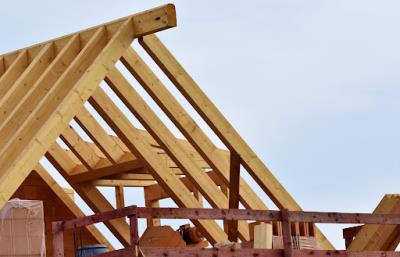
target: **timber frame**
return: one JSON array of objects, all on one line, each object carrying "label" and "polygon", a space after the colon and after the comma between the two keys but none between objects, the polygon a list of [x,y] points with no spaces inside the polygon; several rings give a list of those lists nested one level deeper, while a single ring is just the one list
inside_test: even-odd
[{"label": "timber frame", "polygon": [[[159,207],[159,200],[170,197],[180,208],[202,208],[204,199],[215,209],[238,209],[240,205],[249,210],[269,210],[263,200],[264,196],[258,196],[239,173],[244,168],[280,210],[301,211],[301,207],[279,182],[263,162],[253,151],[162,42],[155,33],[177,25],[174,5],[168,4],[156,8],[9,53],[0,55],[0,208],[9,199],[21,183],[44,157],[58,171],[94,212],[106,212],[124,207],[124,187],[143,187],[146,207]],[[190,219],[212,245],[227,239],[231,241],[250,241],[249,225],[245,220],[230,219],[222,229],[214,220],[203,220],[195,218]],[[164,83],[131,45],[135,38],[151,59],[155,63],[223,143],[227,149],[219,149]],[[103,222],[124,246],[132,245],[129,224],[121,219],[111,219]],[[185,138],[178,138],[135,88],[143,89]],[[116,206],[112,205],[99,190],[98,186],[115,187]],[[320,248],[332,251],[333,246],[316,227],[315,233]],[[148,226],[159,226],[159,217],[149,216],[147,220]],[[131,120],[132,115],[144,129]]]}]

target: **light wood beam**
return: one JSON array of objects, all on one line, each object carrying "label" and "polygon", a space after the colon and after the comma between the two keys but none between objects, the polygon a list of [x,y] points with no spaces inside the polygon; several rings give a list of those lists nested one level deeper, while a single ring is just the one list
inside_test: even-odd
[{"label": "light wood beam", "polygon": [[[136,156],[144,162],[146,167],[169,194],[174,201],[180,206],[184,207],[193,208],[199,207],[199,203],[175,174],[171,172],[171,170],[163,166],[154,150],[145,140],[141,134],[129,121],[119,109],[110,99],[100,87],[92,96],[89,100],[91,104],[124,143],[132,152]],[[226,235],[217,224],[215,221],[205,220],[193,220],[192,222],[200,229],[203,235],[207,237],[210,242],[215,243],[226,239]]]},{"label": "light wood beam", "polygon": [[82,108],[79,112],[75,117],[76,121],[97,146],[112,163],[116,164],[119,159],[124,155],[122,148],[108,135],[104,129],[96,120],[86,109],[87,108]]},{"label": "light wood beam", "polygon": [[25,70],[29,63],[28,62],[28,58],[27,51],[20,51],[10,67],[6,70],[5,74],[0,78],[0,99],[1,99],[5,96],[7,91],[10,89],[13,84],[23,72]]},{"label": "light wood beam", "polygon": [[[155,208],[159,208],[160,206],[159,201],[157,200],[149,200],[148,198],[148,194],[151,189],[147,188],[149,187],[144,187],[144,191],[145,205],[147,207]],[[161,226],[161,219],[157,218],[147,218],[147,227],[160,226]]]},{"label": "light wood beam", "polygon": [[138,159],[134,159],[128,161],[108,166],[92,170],[88,170],[80,171],[77,174],[75,169],[71,176],[71,180],[75,182],[76,183],[80,183],[103,178],[108,176],[113,175],[119,174],[132,171],[139,168],[143,167],[143,163],[139,160]]},{"label": "light wood beam", "polygon": [[[70,178],[68,174],[73,170],[66,169],[69,167],[64,167],[63,163],[67,162],[72,163],[72,160],[67,160],[69,159],[64,150],[57,144],[53,144],[49,150],[46,154],[46,157],[59,172],[68,182],[72,187],[92,210],[95,213],[99,212],[110,211],[115,209],[108,201],[100,192],[95,186],[90,183],[81,183],[79,184],[75,183],[68,178]],[[124,246],[130,245],[130,234],[129,225],[122,219],[116,219],[104,223]]]},{"label": "light wood beam", "polygon": [[30,88],[37,80],[46,69],[53,59],[53,53],[54,51],[52,43],[49,43],[44,46],[35,58],[13,84],[5,94],[0,100],[0,128],[2,125],[13,112],[13,111],[20,101],[28,93]]},{"label": "light wood beam", "polygon": [[[157,77],[154,73],[133,49],[129,48],[123,56],[122,61],[127,68],[154,100],[162,109],[181,132],[210,166],[213,170],[217,171],[224,180],[227,185],[229,185],[229,155],[226,159],[203,131],[190,116],[182,106]],[[268,209],[263,202],[253,191],[248,185],[244,179],[241,179],[240,186],[240,194],[243,205],[251,209]]]},{"label": "light wood beam", "polygon": [[[242,164],[249,173],[280,209],[284,208],[290,210],[301,210],[301,208],[294,199],[279,182],[261,160],[257,156],[232,126],[229,122],[206,95],[180,64],[155,35],[151,35],[142,39],[141,43],[144,48],[182,94],[191,104],[221,140],[229,149],[238,153],[242,160]],[[329,241],[318,229],[317,236],[320,246],[324,249],[335,249]]]},{"label": "light wood beam", "polygon": [[7,135],[12,132],[12,130],[21,125],[40,103],[43,98],[48,92],[53,84],[60,77],[80,51],[79,35],[75,35],[70,40],[57,56],[53,62],[52,62],[34,85],[30,87],[23,98],[19,99],[19,104],[15,107],[13,112],[9,116],[2,124],[9,124],[5,127],[0,124],[0,142],[4,141],[3,135]]},{"label": "light wood beam", "polygon": [[[93,170],[93,169],[100,160],[101,157],[96,154],[92,147],[78,135],[76,131],[69,125],[63,132],[60,137],[63,141],[89,171]],[[111,163],[108,164],[111,165]]]},{"label": "light wood beam", "polygon": [[[372,224],[368,224],[363,226],[347,249],[347,250],[352,251],[394,251],[397,247],[400,241],[400,225],[386,225]],[[400,195],[394,194],[389,194],[384,196],[378,205],[372,213],[389,214],[400,214]]]},{"label": "light wood beam", "polygon": [[[105,29],[99,29],[98,31],[77,57],[67,70],[42,101],[35,112],[31,114],[14,136],[7,140],[8,144],[4,149],[0,147],[0,174],[2,174],[2,178],[0,182],[0,188],[6,188],[8,183],[18,183],[23,182],[15,179],[15,175],[18,174],[22,177],[26,176],[34,167],[48,149],[82,107],[84,102],[89,98],[91,94],[104,78],[107,72],[116,62],[131,43],[134,38],[131,19],[121,25],[121,27],[112,37],[108,43],[103,41]],[[10,192],[1,190],[2,195],[9,199]]]},{"label": "light wood beam", "polygon": [[[107,83],[147,130],[157,142],[184,173],[207,200],[214,208],[228,208],[228,199],[219,189],[210,177],[205,173],[200,165],[187,155],[185,151],[178,142],[173,134],[151,109],[151,108],[135,90],[117,69],[113,68],[107,75],[105,80]],[[240,234],[243,240],[249,240],[249,233],[247,223],[242,221],[240,228]]]},{"label": "light wood beam", "polygon": [[115,189],[116,206],[116,208],[121,208],[125,207],[124,187],[122,186],[116,186]]},{"label": "light wood beam", "polygon": [[155,181],[141,180],[133,180],[115,179],[98,179],[91,181],[91,183],[96,186],[111,187],[145,187],[156,183]]}]

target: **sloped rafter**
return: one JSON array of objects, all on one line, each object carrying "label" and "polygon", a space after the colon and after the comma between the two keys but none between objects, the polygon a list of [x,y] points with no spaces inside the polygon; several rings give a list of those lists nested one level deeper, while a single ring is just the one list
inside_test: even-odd
[{"label": "sloped rafter", "polygon": [[[265,165],[241,137],[228,121],[175,58],[155,35],[150,35],[139,40],[142,46],[183,95],[195,109],[225,145],[231,150],[237,153],[241,159],[241,163],[260,186],[274,202],[280,208],[285,208],[291,210],[301,210],[301,208],[294,199],[279,182]],[[318,229],[316,232],[319,245],[325,249],[335,249],[332,245]]]},{"label": "sloped rafter", "polygon": [[[174,173],[169,169],[160,163],[157,155],[154,151],[145,141],[145,140],[141,134],[129,121],[119,109],[109,98],[105,92],[101,89],[98,89],[92,96],[89,101],[93,106],[129,149],[145,163],[145,165],[152,174],[157,180],[159,184],[163,186],[164,190],[168,192],[176,203],[181,206],[197,208],[201,206],[199,203]],[[226,239],[226,235],[217,224],[215,221],[193,220],[192,222],[198,226],[202,233],[202,234],[206,236],[210,242],[215,243]]]},{"label": "sloped rafter", "polygon": [[[400,241],[400,226],[398,225],[367,224],[363,226],[347,249],[347,250],[352,251],[395,251]],[[378,205],[375,209],[373,213],[388,214],[400,214],[400,195],[393,194],[389,194],[384,196]]]},{"label": "sloped rafter", "polygon": [[118,160],[124,155],[124,151],[122,149],[106,132],[98,123],[95,119],[86,109],[87,108],[82,108],[79,112],[75,117],[75,120],[88,135],[104,154],[113,164],[117,164]]},{"label": "sloped rafter", "polygon": [[[122,19],[116,22],[100,26],[96,28],[58,39],[53,41],[57,46],[65,44],[77,35],[81,42],[86,40],[85,36],[90,38],[84,47],[53,86],[28,117],[8,135],[14,135],[0,141],[0,163],[1,187],[0,205],[4,204],[15,189],[15,184],[22,181],[33,168],[60,134],[67,126],[70,121],[82,107],[84,103],[105,76],[107,72],[116,62],[131,43],[134,38],[175,26],[176,26],[175,8],[171,4]],[[0,56],[6,59],[18,54],[18,52]],[[33,51],[41,46],[35,46],[21,51]],[[7,123],[6,127],[16,125]]]},{"label": "sloped rafter", "polygon": [[[138,93],[134,89],[130,84],[117,69],[112,69],[108,74],[105,80],[119,97],[153,137],[157,141],[173,160],[192,182],[207,200],[214,208],[228,208],[228,199],[219,189],[212,179],[204,173],[201,167],[194,160],[187,156],[184,150],[170,131],[151,109]],[[249,234],[247,222],[240,222],[239,230],[243,240],[249,240]]]},{"label": "sloped rafter", "polygon": [[[229,159],[223,158],[217,148],[175,98],[166,88],[162,83],[134,50],[130,47],[122,57],[122,61],[126,67],[143,87],[152,97],[168,116],[175,125],[213,169],[217,171],[225,181],[228,186],[229,182]],[[242,202],[247,208],[258,209],[266,209],[266,206],[263,202],[248,185],[245,180],[241,179],[240,185],[241,189],[241,198]]]}]

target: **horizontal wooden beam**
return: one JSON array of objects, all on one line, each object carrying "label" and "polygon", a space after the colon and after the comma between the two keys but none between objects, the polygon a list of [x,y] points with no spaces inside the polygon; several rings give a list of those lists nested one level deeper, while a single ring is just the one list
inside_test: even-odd
[{"label": "horizontal wooden beam", "polygon": [[143,180],[135,180],[129,179],[131,180],[124,179],[126,180],[120,179],[96,179],[98,180],[93,180],[91,183],[96,186],[111,187],[145,187],[156,183],[155,181]]}]

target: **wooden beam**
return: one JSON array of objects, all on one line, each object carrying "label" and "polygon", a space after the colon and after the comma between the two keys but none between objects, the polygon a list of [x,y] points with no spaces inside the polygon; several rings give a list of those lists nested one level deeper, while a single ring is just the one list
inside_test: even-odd
[{"label": "wooden beam", "polygon": [[[18,104],[25,96],[29,91],[30,87],[33,85],[46,69],[53,59],[54,55],[53,43],[49,43],[44,45],[38,54],[34,59],[24,71],[18,78],[9,88],[5,94],[0,100],[0,127],[11,115]],[[6,89],[7,85],[3,88],[1,89]]]},{"label": "wooden beam", "polygon": [[[210,166],[213,170],[217,171],[224,180],[227,185],[229,185],[229,152],[226,159],[218,149],[175,98],[167,89],[148,66],[132,48],[129,48],[122,57],[122,62],[137,80],[166,114],[181,132]],[[260,209],[266,209],[266,205],[263,202],[253,191],[248,185],[245,180],[241,179],[241,199],[243,203],[247,208]]]},{"label": "wooden beam", "polygon": [[[105,30],[100,28],[90,41],[81,52],[72,64],[50,91],[45,100],[44,98],[36,110],[24,123],[15,135],[9,139],[6,148],[0,150],[0,174],[4,174],[0,183],[0,188],[3,188],[3,183],[9,183],[14,180],[15,173],[27,174],[37,163],[72,119],[83,106],[85,102],[103,79],[108,71],[116,62],[131,43],[133,38],[132,20],[128,20],[122,24],[118,30],[107,43],[104,39]],[[1,191],[3,196],[9,196],[9,193]]]},{"label": "wooden beam", "polygon": [[71,175],[71,180],[77,183],[85,182],[106,177],[112,175],[114,175],[132,171],[139,168],[143,167],[143,163],[140,161],[136,159],[131,159],[131,160],[117,164],[112,165],[96,169],[90,170],[81,171],[78,173],[76,173],[76,169]]},{"label": "wooden beam", "polygon": [[103,24],[83,30],[38,44],[22,49],[1,55],[7,64],[11,60],[15,59],[18,54],[24,50],[27,50],[31,56],[38,51],[42,45],[52,41],[57,49],[61,49],[73,36],[79,35],[83,45],[88,42],[95,32],[97,30],[104,27],[111,35],[118,30],[121,25],[128,20],[133,20],[132,26],[135,33],[136,37],[140,37],[149,34],[155,33],[159,31],[171,28],[176,26],[176,12],[173,4],[167,4],[122,18]]},{"label": "wooden beam", "polygon": [[[69,160],[69,158],[63,149],[57,144],[53,144],[52,146],[46,154],[47,158],[58,171],[68,182],[79,195],[92,210],[94,212],[101,212],[115,210],[112,206],[104,196],[98,190],[95,186],[90,183],[82,183],[78,184],[71,181],[68,174],[72,171],[67,169],[69,167],[64,167],[63,164],[67,162],[72,163],[72,160]],[[127,247],[130,243],[129,226],[125,221],[121,219],[111,220],[105,224],[122,244]]]},{"label": "wooden beam", "polygon": [[[133,126],[125,116],[104,92],[100,87],[92,96],[89,100],[90,102],[96,110],[124,143],[132,152],[136,156],[140,158],[144,162],[146,167],[169,194],[178,205],[188,207],[199,207],[199,203],[175,174],[174,174],[159,161],[159,158],[151,146],[149,146],[138,130],[133,127]],[[215,243],[226,239],[226,235],[217,224],[215,221],[201,221],[193,220],[192,222],[200,229],[203,235],[207,237],[210,242]]]},{"label": "wooden beam", "polygon": [[[355,238],[346,250],[353,251],[377,251],[381,250],[388,251],[394,251],[397,247],[400,241],[400,225],[377,225],[371,224],[369,225],[364,225],[361,229],[357,234]],[[373,213],[388,214],[400,214],[400,195],[386,194],[382,199],[378,205],[375,209]]]},{"label": "wooden beam", "polygon": [[[157,200],[150,200],[148,197],[148,195],[151,190],[149,187],[144,187],[143,190],[144,190],[145,206],[147,207],[156,208],[160,207],[159,201]],[[148,219],[147,217],[147,227],[160,226],[161,226],[161,220],[162,219],[149,217]]]},{"label": "wooden beam", "polygon": [[7,91],[8,91],[18,78],[21,75],[28,65],[28,58],[27,51],[22,51],[18,52],[17,57],[13,62],[11,66],[7,69],[5,73],[0,79],[0,99],[1,99],[5,96]]},{"label": "wooden beam", "polygon": [[60,137],[63,141],[69,148],[77,157],[88,170],[92,170],[100,160],[101,157],[98,156],[90,145],[80,137],[74,129],[69,125],[63,132]]},{"label": "wooden beam", "polygon": [[[159,184],[155,184],[153,185],[147,186],[148,190],[147,191],[147,198],[150,200],[161,200],[166,198],[170,198],[169,194],[167,194]],[[222,181],[221,180],[217,174],[213,171],[210,171],[206,174],[219,186],[223,185]],[[180,179],[191,192],[195,192],[197,190],[187,177],[181,177]],[[226,196],[228,195],[226,194],[221,190]]]},{"label": "wooden beam", "polygon": [[79,112],[75,117],[76,121],[86,133],[93,141],[96,145],[112,163],[116,164],[119,159],[124,155],[122,148],[113,140],[100,125],[96,120],[86,109],[87,108],[82,108]]},{"label": "wooden beam", "polygon": [[[230,175],[229,198],[229,209],[239,209],[239,195],[240,175],[240,164],[241,160],[239,155],[235,152],[231,152],[230,163]],[[228,240],[232,242],[237,242],[238,240],[238,222],[239,221],[235,220],[234,221],[230,221],[228,224]]]},{"label": "wooden beam", "polygon": [[112,179],[95,179],[97,180],[93,180],[91,183],[96,186],[111,187],[144,187],[155,184],[156,183],[155,181],[135,180]]},{"label": "wooden beam", "polygon": [[[80,51],[80,46],[79,35],[75,35],[70,40],[56,57],[55,59],[41,76],[36,83],[29,88],[25,96],[20,100],[18,105],[14,109],[13,113],[9,115],[9,118],[3,121],[2,126],[0,122],[0,142],[6,140],[1,136],[9,134],[14,129],[22,124],[35,109],[43,98],[48,92],[53,84],[63,73],[71,63]],[[3,126],[9,124],[5,127]]]},{"label": "wooden beam", "polygon": [[[174,57],[154,34],[143,38],[141,44],[149,54],[182,94],[190,103],[222,141],[229,149],[238,153],[242,160],[242,164],[249,173],[280,209],[285,208],[291,210],[301,210],[301,208],[294,199],[279,182],[265,165],[242,138],[223,115],[201,89]],[[329,241],[318,229],[317,236],[320,246],[325,249],[335,249]]]},{"label": "wooden beam", "polygon": [[124,187],[122,186],[116,186],[115,189],[116,206],[117,209],[125,207]]},{"label": "wooden beam", "polygon": [[[213,207],[216,208],[228,208],[228,200],[224,194],[220,191],[218,187],[209,176],[205,173],[200,165],[192,159],[186,155],[185,151],[177,141],[175,136],[171,132],[151,109],[151,108],[134,89],[118,70],[114,68],[107,74],[106,81],[109,85],[129,109],[147,130],[166,152],[169,156],[185,174]],[[249,240],[249,232],[247,223],[241,222],[240,233],[243,240]]]}]

